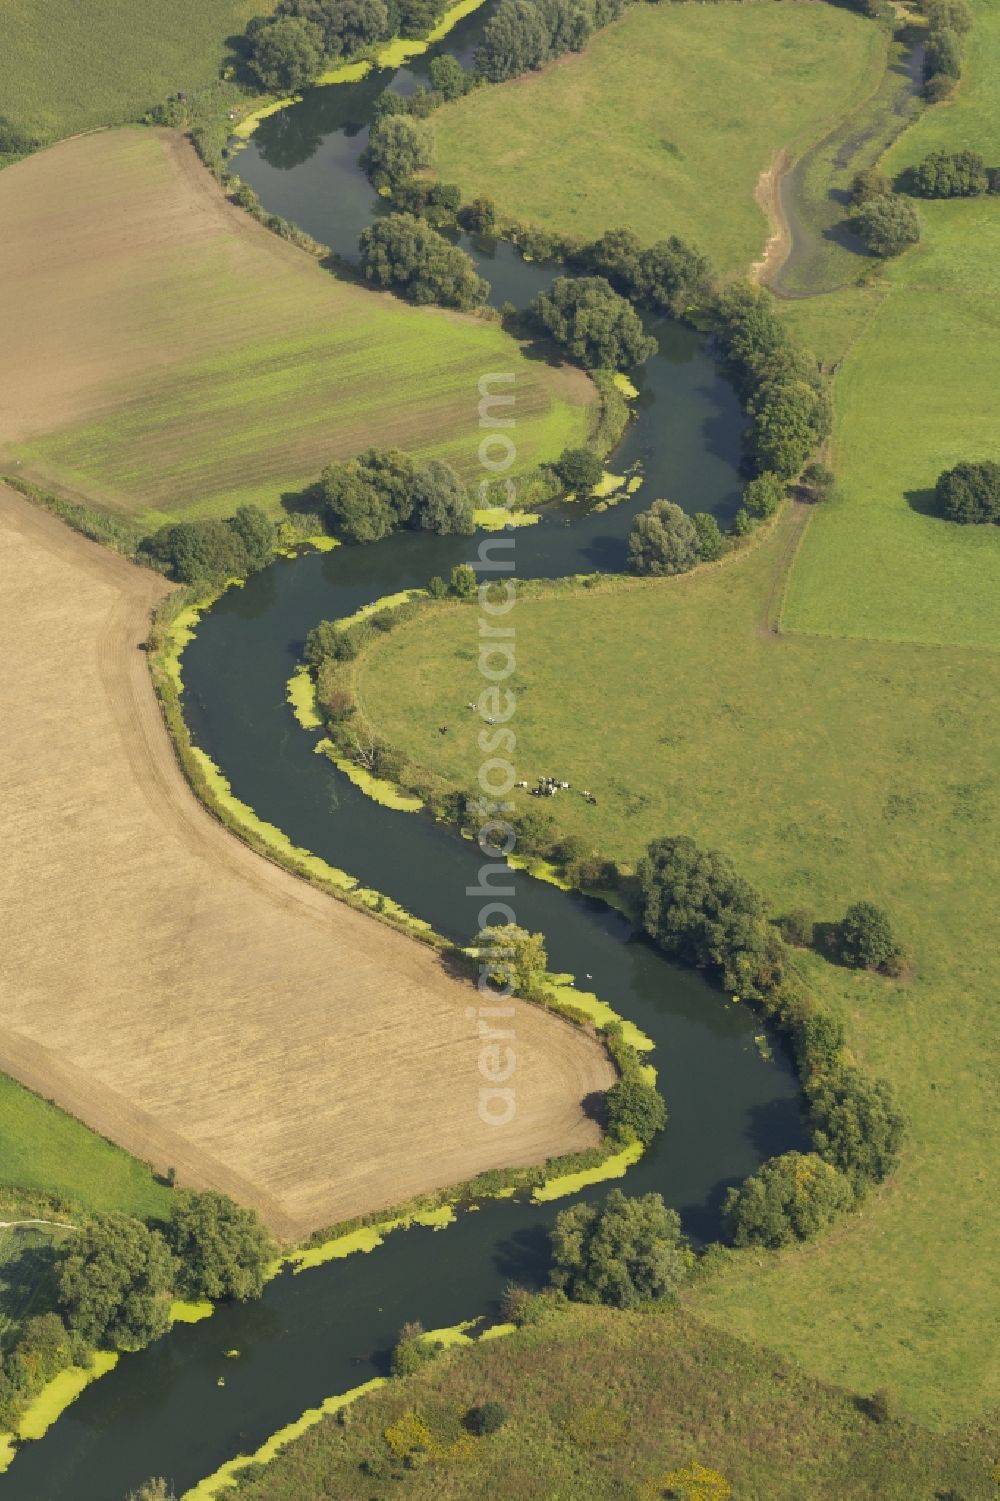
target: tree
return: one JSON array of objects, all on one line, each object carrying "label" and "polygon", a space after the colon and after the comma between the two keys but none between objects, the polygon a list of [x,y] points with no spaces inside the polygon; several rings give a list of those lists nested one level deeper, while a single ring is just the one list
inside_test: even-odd
[{"label": "tree", "polygon": [[476,598],[478,591],[478,577],[475,569],[470,564],[459,564],[452,568],[449,580],[449,591],[457,598],[464,600],[470,600]]},{"label": "tree", "polygon": [[904,1121],[896,1106],[890,1084],[884,1079],[873,1079],[856,1066],[842,1065],[823,1077],[811,1095],[808,1121],[816,1152],[852,1180],[859,1192],[868,1183],[880,1183],[890,1174],[897,1162],[904,1130]]},{"label": "tree", "polygon": [[959,36],[949,26],[929,31],[924,54],[924,73],[927,81],[940,75],[956,81],[961,73],[961,44]]},{"label": "tree", "polygon": [[631,295],[636,289],[640,274],[643,252],[638,236],[630,228],[620,228],[607,231],[583,253],[588,268],[596,275],[605,278],[617,290],[627,296]]},{"label": "tree", "polygon": [[377,188],[391,186],[413,176],[417,172],[429,166],[433,158],[433,128],[427,121],[417,120],[402,114],[387,114],[376,120],[370,128],[368,144],[362,159],[367,174]]},{"label": "tree", "polygon": [[859,207],[875,198],[891,194],[892,186],[890,178],[875,165],[859,170],[853,178],[850,191],[850,201],[854,206]]},{"label": "tree", "polygon": [[712,286],[713,276],[711,264],[705,255],[675,235],[655,243],[640,254],[635,286],[637,295],[656,310],[679,315],[690,304],[705,297]]},{"label": "tree", "polygon": [[466,487],[452,467],[444,461],[434,459],[416,471],[410,491],[412,504],[411,526],[441,534],[453,533],[469,535],[474,531],[473,508]]},{"label": "tree", "polygon": [[990,174],[981,155],[970,150],[952,153],[938,151],[929,154],[912,172],[912,190],[916,195],[927,198],[946,198],[982,195],[990,190]]},{"label": "tree", "polygon": [[706,562],[717,560],[722,554],[724,549],[724,540],[715,517],[707,513],[696,513],[690,518],[696,534],[699,559]]},{"label": "tree", "polygon": [[992,461],[963,462],[940,474],[936,483],[935,494],[938,507],[946,519],[964,524],[1000,523],[1000,464]]},{"label": "tree", "polygon": [[68,1326],[92,1345],[127,1350],[139,1349],[164,1334],[169,1326],[170,1297],[178,1267],[163,1237],[137,1220],[121,1214],[101,1214],[68,1238],[60,1249],[57,1266],[57,1301]]},{"label": "tree", "polygon": [[772,991],[782,973],[781,941],[766,919],[765,903],[757,891],[737,873],[731,862],[718,851],[702,850],[686,835],[653,840],[637,871],[643,903],[643,923],[647,932],[667,954],[688,963],[720,973],[725,987],[750,996]]},{"label": "tree", "polygon": [[665,500],[656,500],[647,511],[639,513],[634,519],[628,541],[628,566],[633,572],[658,576],[677,574],[689,570],[699,559],[699,538],[695,525],[679,506]]},{"label": "tree", "polygon": [[366,279],[384,287],[395,287],[417,304],[436,302],[469,310],[481,304],[489,293],[489,284],[478,276],[470,256],[458,246],[452,245],[428,225],[410,214],[396,213],[378,219],[363,231],[360,240],[360,267]]},{"label": "tree", "polygon": [[249,572],[259,571],[271,561],[275,546],[275,526],[262,509],[254,505],[246,505],[238,508],[229,523],[233,532],[242,542]]},{"label": "tree", "polygon": [[465,225],[471,232],[488,236],[495,232],[497,225],[497,213],[494,201],[485,195],[480,195],[468,203],[462,213],[462,219]]},{"label": "tree", "polygon": [[229,521],[209,519],[169,524],[142,542],[142,550],[156,560],[169,566],[175,577],[183,583],[206,586],[217,585],[229,578],[242,578],[251,571],[249,556],[241,532]]},{"label": "tree", "polygon": [[215,1191],[179,1191],[174,1198],[165,1238],[181,1265],[177,1284],[188,1297],[245,1301],[261,1297],[266,1269],[275,1256],[276,1248],[255,1210],[237,1205],[225,1195]]},{"label": "tree", "polygon": [[778,475],[771,471],[766,471],[748,483],[743,492],[743,505],[750,515],[759,520],[772,515],[778,507],[785,494],[785,487]]},{"label": "tree", "polygon": [[352,540],[359,542],[379,541],[410,518],[415,468],[413,460],[401,450],[372,448],[346,463],[331,464],[322,473],[320,483],[330,523]]},{"label": "tree", "polygon": [[470,90],[473,85],[473,75],[465,71],[458,59],[448,53],[432,59],[430,65],[430,77],[433,90],[445,100],[450,101],[462,96]]},{"label": "tree", "polygon": [[890,972],[896,967],[900,951],[892,932],[891,922],[885,910],[868,901],[861,901],[850,905],[838,927],[838,946],[841,960],[852,967]]},{"label": "tree", "polygon": [[548,963],[543,933],[533,934],[514,924],[500,924],[481,929],[477,937],[476,946],[487,960],[486,971],[495,984],[520,995],[529,996],[536,993],[545,976]]},{"label": "tree", "polygon": [[923,0],[921,8],[928,21],[929,28],[933,30],[949,29],[959,36],[967,34],[971,28],[973,21],[972,11],[966,0]]},{"label": "tree", "polygon": [[589,494],[602,476],[603,466],[597,455],[589,447],[565,448],[553,467],[566,490],[574,494],[583,495]]},{"label": "tree", "polygon": [[793,1151],[770,1159],[738,1188],[731,1188],[727,1193],[724,1209],[733,1243],[738,1247],[757,1245],[776,1249],[797,1240],[806,1240],[817,1234],[851,1206],[854,1196],[851,1185],[842,1173],[815,1153],[802,1154]]},{"label": "tree", "polygon": [[639,317],[628,301],[615,292],[607,280],[600,277],[558,277],[549,290],[539,293],[531,304],[531,312],[549,334],[587,368],[601,367],[620,370],[642,363],[656,351],[656,341],[645,334]]},{"label": "tree", "polygon": [[384,0],[280,0],[276,10],[279,15],[301,17],[316,25],[321,31],[323,48],[326,54],[332,58],[353,54],[373,42],[387,38],[392,34],[389,10]]},{"label": "tree", "polygon": [[829,411],[825,392],[813,382],[802,380],[763,382],[748,402],[748,411],[751,417],[750,445],[755,461],[762,471],[771,473],[775,480],[789,480],[801,470],[817,442],[827,435],[829,421]]},{"label": "tree", "polygon": [[475,54],[476,70],[490,82],[500,82],[541,66],[551,55],[550,39],[539,5],[530,0],[503,0],[484,28],[483,39]]},{"label": "tree", "polygon": [[578,1203],[558,1214],[551,1236],[552,1256],[551,1282],[574,1300],[586,1303],[603,1303],[622,1308],[633,1308],[645,1302],[672,1297],[688,1271],[690,1258],[680,1236],[680,1219],[676,1212],[666,1208],[661,1195],[653,1193],[638,1197],[627,1197],[619,1190],[613,1188],[602,1205]]},{"label": "tree", "polygon": [[920,240],[921,222],[914,206],[901,196],[890,193],[871,199],[860,207],[853,217],[852,228],[870,252],[884,258],[897,256]]},{"label": "tree", "polygon": [[648,1145],[656,1134],[665,1128],[667,1120],[666,1106],[662,1096],[653,1084],[646,1081],[637,1070],[618,1079],[607,1092],[607,1105],[609,1122],[617,1134],[633,1133],[635,1138]]},{"label": "tree", "polygon": [[488,1401],[468,1409],[465,1418],[465,1427],[476,1436],[486,1436],[498,1431],[508,1420],[508,1411],[500,1402]]},{"label": "tree", "polygon": [[272,92],[285,94],[298,90],[314,81],[322,71],[324,62],[323,32],[313,23],[298,16],[279,16],[257,29],[252,37],[250,52],[250,66],[263,87]]}]

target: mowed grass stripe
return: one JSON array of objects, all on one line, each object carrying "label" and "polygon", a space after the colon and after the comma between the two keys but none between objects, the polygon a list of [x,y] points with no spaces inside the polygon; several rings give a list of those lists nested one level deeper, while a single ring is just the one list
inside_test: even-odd
[{"label": "mowed grass stripe", "polygon": [[[312,483],[325,463],[376,443],[396,443],[422,455],[446,455],[470,478],[478,476],[478,381],[492,371],[512,372],[516,378],[519,464],[525,469],[588,435],[597,399],[592,383],[578,371],[529,358],[495,322],[435,309],[421,309],[336,279],[227,204],[184,142],[168,133],[131,130],[70,142],[19,165],[0,178],[0,214],[14,228],[0,256],[0,271],[23,287],[20,309],[9,332],[7,382],[0,376],[0,423],[10,438],[5,460],[19,461],[27,475],[139,516],[149,525],[176,514],[221,514],[250,496],[276,509],[279,495]],[[40,266],[32,249],[65,185],[71,184],[64,206],[69,222],[55,245],[48,233]]]}]

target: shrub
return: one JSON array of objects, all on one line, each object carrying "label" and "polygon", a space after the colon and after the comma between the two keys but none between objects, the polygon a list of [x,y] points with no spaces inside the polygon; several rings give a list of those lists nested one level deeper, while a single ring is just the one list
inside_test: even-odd
[{"label": "shrub", "polygon": [[427,1337],[420,1321],[412,1321],[404,1324],[401,1328],[391,1356],[391,1375],[398,1378],[411,1375],[436,1358],[442,1348],[440,1342],[432,1342]]},{"label": "shrub", "polygon": [[489,284],[477,274],[470,256],[458,246],[452,245],[426,223],[408,213],[394,213],[378,219],[364,230],[360,238],[360,268],[366,279],[380,286],[395,288],[414,302],[421,304],[436,302],[442,305],[470,309],[481,304],[489,293]]},{"label": "shrub", "polygon": [[0,154],[7,155],[21,155],[36,149],[40,142],[4,116],[0,116]]},{"label": "shrub", "polygon": [[956,81],[961,75],[961,42],[955,31],[947,26],[929,31],[925,49],[924,62],[925,79],[929,80],[936,76],[942,76]]},{"label": "shrub", "polygon": [[888,912],[868,901],[860,901],[849,907],[838,927],[838,949],[841,960],[852,967],[888,972],[895,967],[900,950],[894,938]]},{"label": "shrub", "polygon": [[816,501],[822,501],[828,499],[834,488],[836,476],[830,468],[820,462],[813,462],[806,466],[800,478],[802,485],[810,491]]},{"label": "shrub", "polygon": [[634,520],[628,537],[628,566],[634,573],[658,576],[672,575],[688,571],[700,560],[699,533],[691,519],[677,505],[665,500],[656,500],[647,511],[639,513]]},{"label": "shrub", "polygon": [[890,1388],[879,1388],[874,1391],[868,1399],[866,1405],[869,1417],[876,1423],[883,1424],[892,1421],[895,1413],[895,1402]]},{"label": "shrub", "polygon": [[636,1070],[634,1074],[628,1074],[619,1079],[606,1093],[609,1124],[614,1134],[626,1138],[631,1134],[645,1145],[649,1145],[657,1133],[664,1129],[667,1121],[666,1105],[655,1085],[648,1083]]},{"label": "shrub", "polygon": [[481,195],[470,201],[464,208],[460,216],[465,227],[472,232],[487,235],[493,234],[497,225],[497,213],[494,201],[487,196]]},{"label": "shrub", "polygon": [[919,241],[921,233],[921,221],[914,206],[899,195],[890,193],[870,200],[861,206],[852,218],[852,228],[871,253],[883,258],[890,258],[898,255]]},{"label": "shrub", "polygon": [[476,937],[476,946],[487,960],[485,969],[491,980],[498,986],[518,994],[529,996],[536,992],[546,973],[547,957],[543,933],[532,934],[515,924],[501,924],[482,929]]},{"label": "shrub", "polygon": [[181,1191],[175,1195],[164,1237],[181,1264],[177,1285],[188,1297],[245,1301],[260,1297],[264,1286],[266,1270],[277,1250],[255,1210],[237,1205],[225,1195],[215,1191]]},{"label": "shrub", "polygon": [[874,199],[892,193],[892,184],[888,176],[874,165],[859,171],[852,180],[850,192],[850,202],[858,207]]},{"label": "shrub", "polygon": [[814,1236],[852,1205],[854,1196],[850,1183],[839,1171],[815,1153],[803,1154],[794,1151],[770,1159],[739,1187],[728,1190],[724,1208],[733,1244],[738,1247],[758,1245],[773,1249]]},{"label": "shrub", "polygon": [[940,474],[936,483],[935,496],[939,509],[946,519],[963,524],[1000,523],[1000,464],[992,461],[963,462]]},{"label": "shrub", "polygon": [[67,1238],[60,1248],[57,1265],[57,1301],[68,1326],[92,1345],[127,1350],[138,1350],[167,1331],[170,1299],[178,1267],[163,1237],[137,1220],[121,1214],[96,1215],[90,1223]]},{"label": "shrub", "polygon": [[967,34],[972,27],[973,19],[972,11],[966,0],[923,0],[921,7],[931,29],[949,29],[960,36]]},{"label": "shrub", "polygon": [[324,58],[323,32],[314,23],[301,17],[284,15],[268,21],[253,33],[250,48],[250,66],[263,88],[276,93],[285,94],[298,90],[314,81],[323,70]]},{"label": "shrub", "polygon": [[449,592],[454,596],[463,600],[470,600],[477,597],[478,589],[478,580],[476,571],[470,564],[458,564],[451,571],[449,582]]},{"label": "shrub", "polygon": [[947,198],[983,195],[990,189],[990,176],[983,158],[977,153],[969,150],[952,153],[937,151],[929,154],[913,171],[911,177],[911,189],[916,195],[927,198]]},{"label": "shrub", "polygon": [[765,471],[748,483],[743,492],[743,508],[755,519],[763,519],[774,514],[785,494],[785,487],[778,475],[770,471]]},{"label": "shrub", "polygon": [[551,1236],[552,1254],[551,1282],[575,1301],[627,1308],[673,1296],[690,1268],[690,1255],[681,1239],[679,1214],[667,1208],[659,1193],[630,1198],[613,1188],[602,1205],[578,1203],[558,1214]]},{"label": "shrub", "polygon": [[890,1084],[886,1080],[869,1078],[861,1069],[848,1065],[842,1065],[829,1073],[810,1094],[809,1123],[815,1149],[824,1159],[850,1178],[859,1192],[869,1183],[881,1183],[896,1166],[904,1129],[903,1119],[896,1106]]},{"label": "shrub", "polygon": [[956,85],[956,80],[943,74],[937,74],[926,81],[921,92],[924,99],[931,104],[943,102],[951,98],[955,91]]},{"label": "shrub", "polygon": [[599,458],[591,449],[583,447],[565,449],[553,467],[567,491],[578,494],[589,494],[602,476],[603,466]]},{"label": "shrub", "polygon": [[696,513],[690,518],[696,534],[699,559],[703,561],[715,561],[721,556],[724,549],[724,540],[715,517],[707,513]]},{"label": "shrub", "polygon": [[809,1083],[818,1083],[819,1077],[836,1069],[842,1062],[846,1039],[843,1023],[826,1012],[815,1011],[803,1017],[796,1028],[795,1039],[796,1058],[800,1076]]},{"label": "shrub", "polygon": [[469,1409],[465,1416],[465,1427],[472,1433],[478,1436],[487,1436],[496,1432],[508,1421],[508,1411],[500,1402],[488,1401]]},{"label": "shrub", "polygon": [[531,304],[531,312],[545,330],[584,366],[621,370],[642,363],[656,351],[656,341],[645,334],[638,315],[626,299],[620,296],[603,277],[558,277],[548,291],[540,292]]},{"label": "shrub", "polygon": [[686,835],[653,840],[637,871],[642,896],[644,929],[667,954],[719,974],[728,989],[755,997],[772,991],[782,976],[783,962],[781,941],[766,919],[764,899],[735,870],[731,862],[719,852],[701,849]]},{"label": "shrub", "polygon": [[810,948],[814,941],[814,922],[810,913],[805,908],[794,908],[778,920],[779,930],[784,940],[797,947]]}]

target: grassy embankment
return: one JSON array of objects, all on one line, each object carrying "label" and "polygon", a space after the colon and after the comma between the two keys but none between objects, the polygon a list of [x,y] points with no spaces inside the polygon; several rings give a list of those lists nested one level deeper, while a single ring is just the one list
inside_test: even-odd
[{"label": "grassy embankment", "polygon": [[[995,740],[984,709],[996,700],[1000,664],[993,654],[956,648],[774,636],[765,626],[777,607],[792,529],[787,519],[756,550],[731,565],[667,583],[609,583],[580,593],[564,586],[521,601],[517,610],[517,766],[528,780],[549,769],[597,795],[596,808],[572,793],[547,804],[560,828],[580,834],[603,854],[631,862],[657,833],[684,832],[728,852],[780,911],[802,905],[820,921],[836,921],[850,901],[867,896],[888,906],[917,963],[914,978],[899,984],[852,973],[809,955],[802,960],[815,995],[847,1022],[851,1047],[872,1071],[892,1077],[912,1123],[903,1165],[888,1189],[832,1237],[779,1259],[750,1256],[697,1297],[702,1312],[724,1327],[777,1348],[819,1376],[861,1389],[890,1383],[912,1413],[943,1424],[998,1400],[992,1342],[985,1335],[996,1186],[984,1155],[995,1063],[990,1042],[991,971],[996,945],[982,902],[997,878],[998,810]],[[358,670],[359,699],[379,733],[452,785],[468,787],[478,764],[474,725],[463,706],[476,690],[475,615],[459,606],[440,605],[379,640]],[[669,1062],[662,1081],[669,1102]]]},{"label": "grassy embankment", "polygon": [[[328,1417],[256,1475],[247,1470],[238,1494],[247,1501],[347,1501],[367,1494],[466,1501],[499,1495],[518,1501],[650,1501],[664,1494],[661,1477],[694,1461],[726,1477],[734,1491],[682,1492],[707,1498],[732,1494],[746,1501],[902,1501],[949,1496],[990,1501],[996,1486],[988,1479],[991,1457],[986,1434],[940,1436],[903,1421],[875,1422],[850,1395],[811,1379],[776,1357],[680,1313],[630,1314],[578,1307],[529,1331],[446,1356],[404,1383],[390,1383],[338,1419]],[[460,1421],[472,1404],[498,1400],[510,1413],[506,1425],[494,1436],[472,1439]],[[427,1446],[404,1468],[407,1443]]]},{"label": "grassy embankment", "polygon": [[190,94],[216,83],[228,52],[227,39],[241,32],[251,17],[274,8],[264,0],[174,0],[166,7],[158,0],[132,0],[126,7],[116,0],[5,0],[0,10],[0,113],[21,131],[44,142],[89,129],[137,120],[151,107],[182,89]]},{"label": "grassy embankment", "polygon": [[699,245],[725,275],[740,274],[760,253],[767,234],[765,219],[753,196],[758,177],[782,146],[798,155],[875,87],[884,66],[885,40],[877,28],[845,9],[768,2],[751,5],[637,5],[619,22],[591,38],[585,52],[504,85],[470,95],[435,114],[437,174],[460,185],[466,198],[489,193],[502,214],[585,239],[626,223],[646,242],[674,233]]},{"label": "grassy embankment", "polygon": [[[919,203],[924,229],[921,245],[887,267],[879,289],[784,305],[793,327],[816,344],[841,336],[848,350],[834,387],[835,421],[832,447],[839,483],[837,500],[817,513],[810,525],[791,578],[783,623],[790,630],[829,635],[990,646],[1000,645],[1000,531],[995,527],[955,526],[933,514],[932,491],[939,472],[962,459],[1000,458],[997,393],[1000,388],[1000,198]],[[1000,12],[994,4],[978,3],[956,101],[929,109],[888,154],[883,166],[894,175],[935,149],[977,149],[992,165],[1000,165]]]},{"label": "grassy embankment", "polygon": [[[277,513],[280,496],[313,483],[324,463],[381,442],[448,459],[469,478],[478,478],[478,380],[491,370],[513,371],[518,381],[519,460],[525,468],[586,437],[594,420],[596,392],[581,372],[526,358],[520,345],[491,321],[434,309],[419,309],[334,278],[299,250],[279,240],[230,205],[180,138],[136,128],[67,142],[0,173],[0,215],[7,226],[0,271],[21,292],[7,329],[8,377],[0,385],[5,444],[2,458],[8,469],[47,488],[136,518],[148,528],[179,515],[222,515],[251,500]],[[59,238],[50,233],[54,213],[59,215]]]}]

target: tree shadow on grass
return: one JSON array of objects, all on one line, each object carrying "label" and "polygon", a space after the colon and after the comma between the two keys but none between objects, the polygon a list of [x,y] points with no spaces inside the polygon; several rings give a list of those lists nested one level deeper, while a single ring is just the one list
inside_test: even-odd
[{"label": "tree shadow on grass", "polygon": [[938,508],[935,489],[920,489],[904,492],[904,497],[912,510],[922,515],[933,516],[938,519],[943,519]]}]

